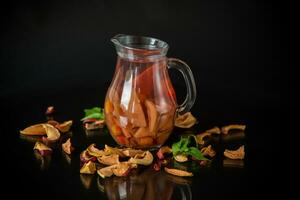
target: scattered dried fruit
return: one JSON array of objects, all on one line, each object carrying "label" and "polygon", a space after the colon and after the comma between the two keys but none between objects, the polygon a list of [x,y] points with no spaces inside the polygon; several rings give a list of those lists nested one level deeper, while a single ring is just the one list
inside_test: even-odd
[{"label": "scattered dried fruit", "polygon": [[100,164],[101,163],[105,165],[114,165],[119,163],[119,155],[115,154],[110,154],[112,155],[104,155],[100,157],[97,157],[97,158]]},{"label": "scattered dried fruit", "polygon": [[153,156],[151,152],[149,151],[144,152],[143,154],[139,154],[135,155],[132,159],[131,157],[128,162],[130,163],[144,165],[148,165],[152,164],[153,160]]},{"label": "scattered dried fruit", "polygon": [[172,149],[171,148],[167,146],[165,146],[161,147],[158,151],[157,154],[156,154],[159,159],[164,159],[164,154],[167,153],[167,154],[172,153]]},{"label": "scattered dried fruit", "polygon": [[84,163],[85,163],[89,161],[93,161],[94,162],[98,159],[94,156],[92,156],[87,152],[89,151],[85,150],[80,154],[80,161]]},{"label": "scattered dried fruit", "polygon": [[133,149],[129,148],[125,148],[127,149],[122,150],[122,152],[125,156],[130,157],[134,157],[135,155],[144,153],[144,151],[140,150]]},{"label": "scattered dried fruit", "polygon": [[178,115],[176,119],[175,120],[175,126],[182,128],[189,128],[193,126],[195,123],[196,125],[197,119],[190,113],[192,112],[188,112],[182,115]]},{"label": "scattered dried fruit", "polygon": [[64,152],[70,155],[74,149],[72,146],[70,138],[66,141],[66,142],[62,144],[62,148]]},{"label": "scattered dried fruit", "polygon": [[189,177],[193,176],[193,173],[187,171],[176,169],[169,168],[165,167],[164,169],[167,173],[177,176],[185,177]]},{"label": "scattered dried fruit", "polygon": [[45,113],[47,115],[51,115],[55,112],[54,107],[55,106],[50,106],[48,107],[47,108],[47,109]]},{"label": "scattered dried fruit", "polygon": [[178,162],[184,162],[188,161],[188,157],[186,155],[182,154],[178,154],[174,156],[174,159]]},{"label": "scattered dried fruit", "polygon": [[58,130],[59,129],[57,129],[51,125],[49,124],[44,124],[42,125],[46,132],[47,136],[46,140],[47,139],[49,141],[55,141],[59,139],[60,138],[60,134]]},{"label": "scattered dried fruit", "polygon": [[99,129],[104,127],[105,123],[105,121],[103,120],[96,120],[92,122],[88,122],[86,121],[88,120],[84,121],[84,127],[88,130],[94,130]]},{"label": "scattered dried fruit", "polygon": [[21,134],[28,135],[46,135],[46,132],[43,126],[45,124],[40,123],[42,124],[36,124],[28,127],[23,130],[20,131]]},{"label": "scattered dried fruit", "polygon": [[95,147],[95,143],[94,143],[92,144],[86,149],[89,154],[89,155],[97,157],[99,157],[104,155],[108,155],[108,153],[104,152],[106,151],[100,150],[99,149]]},{"label": "scattered dried fruit", "polygon": [[228,134],[229,131],[233,129],[242,130],[243,132],[246,128],[246,125],[232,124],[234,125],[230,125],[224,126],[221,128],[223,134]]},{"label": "scattered dried fruit", "polygon": [[244,149],[244,145],[243,145],[236,150],[231,150],[225,149],[224,154],[225,157],[232,159],[244,159],[245,154]]},{"label": "scattered dried fruit", "polygon": [[73,121],[71,120],[67,121],[66,121],[62,123],[55,126],[60,132],[64,133],[69,131],[73,123]]},{"label": "scattered dried fruit", "polygon": [[85,174],[94,174],[96,171],[96,166],[94,162],[90,161],[86,162],[80,170],[80,173]]},{"label": "scattered dried fruit", "polygon": [[216,126],[212,128],[205,131],[206,132],[213,134],[221,134],[221,131],[219,127]]},{"label": "scattered dried fruit", "polygon": [[204,138],[206,137],[210,137],[212,133],[208,132],[204,132],[196,135],[197,141],[198,144],[203,145],[205,144],[205,142]]},{"label": "scattered dried fruit", "polygon": [[200,150],[203,155],[206,156],[210,156],[211,158],[215,156],[216,154],[217,153],[213,150],[211,145],[210,145],[206,147],[204,147]]},{"label": "scattered dried fruit", "polygon": [[52,153],[52,149],[44,144],[40,142],[36,142],[34,148],[32,149],[37,150],[38,150],[39,153],[43,156],[48,155]]}]

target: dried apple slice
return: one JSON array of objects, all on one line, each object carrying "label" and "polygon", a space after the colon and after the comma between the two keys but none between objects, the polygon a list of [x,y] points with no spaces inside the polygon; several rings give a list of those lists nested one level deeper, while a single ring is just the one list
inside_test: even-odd
[{"label": "dried apple slice", "polygon": [[34,148],[32,149],[37,150],[38,150],[39,153],[43,156],[48,155],[52,153],[52,149],[44,144],[40,142],[36,142]]},{"label": "dried apple slice", "polygon": [[113,174],[119,177],[122,176],[127,176],[131,169],[135,167],[137,167],[137,165],[133,165],[130,163],[126,162],[122,162],[118,164],[117,164],[115,168],[112,168],[112,170]]},{"label": "dried apple slice", "polygon": [[175,156],[174,157],[177,162],[184,162],[188,161],[188,157],[187,156],[182,154],[179,154]]},{"label": "dried apple slice", "polygon": [[73,123],[73,121],[71,120],[67,121],[66,121],[62,123],[55,126],[57,129],[63,133],[68,132],[70,129]]},{"label": "dried apple slice", "polygon": [[108,155],[108,153],[104,152],[106,151],[100,150],[99,149],[94,146],[96,146],[94,142],[93,144],[92,144],[86,149],[89,154],[89,155],[93,156],[98,157],[105,155]]},{"label": "dried apple slice", "polygon": [[94,156],[92,156],[87,152],[89,151],[85,150],[80,154],[80,161],[84,163],[85,163],[89,161],[93,161],[94,162],[98,159]]},{"label": "dried apple slice", "polygon": [[228,134],[229,131],[233,129],[240,130],[244,131],[246,129],[246,125],[234,124],[230,125],[224,126],[221,128],[221,130],[223,134]]},{"label": "dried apple slice", "polygon": [[129,148],[127,149],[122,150],[122,152],[125,156],[129,157],[133,157],[138,154],[142,154],[145,152],[141,150],[138,150]]},{"label": "dried apple slice", "polygon": [[213,157],[217,154],[216,153],[212,148],[212,145],[208,145],[210,146],[204,147],[200,150],[203,155],[203,156],[207,156],[207,155],[211,157]]},{"label": "dried apple slice", "polygon": [[46,140],[49,141],[55,141],[59,139],[60,138],[60,134],[58,130],[59,129],[57,129],[51,125],[49,124],[44,124],[42,125],[46,132],[47,136]]},{"label": "dried apple slice", "polygon": [[177,176],[185,177],[189,177],[193,176],[193,173],[187,171],[176,169],[169,168],[165,167],[164,169],[167,173]]},{"label": "dried apple slice", "polygon": [[170,147],[166,146],[162,146],[158,151],[157,154],[156,154],[159,159],[164,159],[164,154],[166,153],[170,154],[168,153],[172,153],[172,149]]},{"label": "dried apple slice", "polygon": [[117,149],[119,148],[114,148],[107,145],[105,145],[105,147],[104,151],[109,154],[116,154],[120,156],[121,157],[125,157],[125,156],[122,151],[123,150]]},{"label": "dried apple slice", "polygon": [[155,133],[155,132],[157,128],[158,123],[158,119],[159,115],[156,109],[156,108],[155,104],[151,101],[150,100],[146,100],[145,103],[145,105],[147,109],[148,121],[149,125],[147,126],[149,126],[149,130],[151,133]]},{"label": "dried apple slice", "polygon": [[20,131],[21,134],[28,135],[46,135],[46,132],[43,126],[44,124],[42,123],[40,124],[36,124],[28,127],[23,130]]},{"label": "dried apple slice", "polygon": [[96,171],[96,166],[94,162],[90,161],[88,161],[88,162],[84,164],[82,168],[80,169],[80,173],[85,174],[94,174]]},{"label": "dried apple slice", "polygon": [[151,152],[149,151],[144,152],[143,154],[139,154],[135,155],[132,159],[131,157],[128,162],[131,163],[135,164],[146,165],[146,166],[152,164],[153,160],[153,156]]},{"label": "dried apple slice", "polygon": [[182,128],[189,128],[193,126],[195,123],[196,125],[197,119],[190,113],[192,112],[188,112],[182,115],[178,115],[176,119],[175,120],[175,126]]},{"label": "dried apple slice", "polygon": [[113,155],[105,155],[97,158],[97,160],[100,161],[98,162],[103,164],[106,165],[114,165],[119,163],[119,155],[115,154],[111,154]]},{"label": "dried apple slice", "polygon": [[116,167],[116,165],[112,165],[112,166],[105,167],[98,170],[97,171],[98,175],[102,177],[103,178],[110,177],[114,174],[113,173],[112,169]]},{"label": "dried apple slice", "polygon": [[70,138],[66,141],[66,142],[62,144],[62,148],[64,152],[70,155],[74,149],[72,146]]}]

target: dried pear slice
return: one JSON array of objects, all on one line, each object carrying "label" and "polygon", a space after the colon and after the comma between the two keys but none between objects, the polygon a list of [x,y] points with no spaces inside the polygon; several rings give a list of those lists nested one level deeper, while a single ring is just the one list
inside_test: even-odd
[{"label": "dried pear slice", "polygon": [[44,156],[48,155],[52,153],[52,149],[44,144],[40,142],[36,142],[34,148],[32,149],[37,150],[39,150],[37,151],[41,154],[40,155]]},{"label": "dried pear slice", "polygon": [[66,142],[62,144],[62,148],[64,152],[70,155],[74,149],[72,146],[70,138],[66,141]]},{"label": "dried pear slice", "polygon": [[149,132],[154,133],[155,133],[156,130],[158,125],[158,119],[159,115],[156,109],[156,108],[155,104],[151,101],[150,100],[146,100],[145,103],[145,105],[147,109],[148,120]]},{"label": "dried pear slice", "polygon": [[159,159],[164,159],[164,154],[167,153],[172,153],[172,149],[170,147],[166,146],[162,146],[158,151],[157,154],[156,154]]},{"label": "dried pear slice", "polygon": [[106,151],[100,150],[99,149],[95,147],[95,143],[94,143],[92,144],[86,149],[89,154],[89,155],[97,157],[99,157],[104,155],[108,155],[108,153],[104,152]]},{"label": "dried pear slice", "polygon": [[80,161],[84,163],[89,162],[87,161],[91,161],[95,162],[97,160],[95,156],[91,156],[88,152],[87,150],[83,150],[85,151],[81,152],[80,157]]},{"label": "dried pear slice", "polygon": [[192,112],[188,112],[182,115],[178,115],[176,119],[175,120],[175,126],[182,128],[189,128],[193,126],[195,123],[196,125],[197,119],[190,113]]},{"label": "dried pear slice", "polygon": [[206,147],[204,147],[200,150],[203,155],[203,156],[207,156],[207,155],[211,157],[214,157],[216,154],[217,153],[213,150],[211,145],[210,145]]},{"label": "dried pear slice", "polygon": [[225,149],[224,154],[225,157],[232,159],[244,159],[245,153],[244,149],[244,145],[243,145],[236,150],[231,150]]},{"label": "dried pear slice", "polygon": [[188,161],[188,157],[187,156],[182,154],[179,154],[175,156],[174,157],[177,162],[184,162]]},{"label": "dried pear slice", "polygon": [[112,168],[112,170],[113,174],[119,177],[122,176],[126,176],[132,168],[132,166],[135,166],[127,162],[122,162],[118,164],[118,166],[117,164],[115,168]]},{"label": "dried pear slice", "polygon": [[112,166],[105,167],[98,170],[97,171],[98,175],[102,177],[103,178],[110,177],[114,174],[113,173],[112,169],[116,167],[116,165],[112,165]]},{"label": "dried pear slice", "polygon": [[144,152],[143,154],[139,154],[135,155],[132,159],[131,157],[128,162],[131,163],[135,164],[146,165],[146,166],[152,164],[153,160],[153,156],[151,152],[149,151]]},{"label": "dried pear slice", "polygon": [[70,129],[73,123],[73,121],[71,120],[67,121],[66,121],[62,123],[55,126],[57,129],[63,133],[68,132]]},{"label": "dried pear slice", "polygon": [[84,164],[80,170],[80,173],[85,174],[94,174],[96,171],[96,166],[94,162],[90,161],[88,161],[88,162]]},{"label": "dried pear slice", "polygon": [[119,155],[115,154],[110,154],[112,155],[104,155],[100,157],[99,157],[96,159],[100,162],[98,163],[101,163],[105,165],[114,165],[119,163]]},{"label": "dried pear slice", "polygon": [[125,156],[129,157],[133,157],[138,154],[142,154],[145,152],[142,150],[138,150],[129,148],[127,149],[122,150],[122,152]]},{"label": "dried pear slice", "polygon": [[198,144],[203,145],[205,144],[204,138],[206,137],[210,137],[212,133],[208,132],[204,132],[202,133],[201,133],[197,135],[196,134],[197,142]]},{"label": "dried pear slice", "polygon": [[246,125],[234,124],[230,125],[224,126],[221,128],[221,130],[223,134],[228,134],[229,131],[233,129],[242,130],[243,132],[246,128]]},{"label": "dried pear slice", "polygon": [[46,135],[46,132],[43,126],[44,124],[42,123],[40,124],[36,124],[28,127],[23,130],[20,131],[21,134],[28,135]]},{"label": "dried pear slice", "polygon": [[125,156],[122,151],[123,150],[117,149],[119,148],[114,148],[107,145],[105,145],[105,147],[104,151],[108,154],[116,154],[120,156],[121,157],[125,157]]},{"label": "dried pear slice", "polygon": [[47,136],[47,141],[55,141],[59,139],[60,138],[60,134],[58,130],[59,129],[57,129],[51,125],[49,124],[44,124],[42,125],[46,132]]},{"label": "dried pear slice", "polygon": [[187,171],[176,169],[169,168],[165,167],[164,169],[167,173],[177,176],[185,177],[189,177],[193,176],[193,173]]}]

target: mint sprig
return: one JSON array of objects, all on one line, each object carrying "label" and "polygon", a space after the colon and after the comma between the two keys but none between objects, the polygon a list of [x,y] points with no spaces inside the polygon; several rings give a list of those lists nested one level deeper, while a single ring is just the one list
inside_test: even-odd
[{"label": "mint sprig", "polygon": [[84,109],[85,117],[81,119],[81,121],[85,121],[84,120],[92,118],[101,120],[104,119],[104,114],[103,109],[102,109],[99,107],[94,107],[90,109]]},{"label": "mint sprig", "polygon": [[190,136],[186,137],[181,137],[180,141],[173,144],[172,147],[173,156],[175,156],[179,154],[188,155],[193,156],[195,159],[200,160],[207,160],[209,159],[205,158],[198,148],[197,145],[197,141],[195,141],[196,143],[196,147],[192,146],[191,147],[191,143],[190,138],[194,138],[196,140],[195,136]]}]

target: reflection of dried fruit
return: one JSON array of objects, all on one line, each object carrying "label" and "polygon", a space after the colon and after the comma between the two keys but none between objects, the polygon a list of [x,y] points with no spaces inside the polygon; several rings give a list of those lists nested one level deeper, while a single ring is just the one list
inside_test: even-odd
[{"label": "reflection of dried fruit", "polygon": [[177,162],[184,162],[188,161],[188,157],[187,156],[182,154],[177,154],[179,155],[175,155],[174,158]]},{"label": "reflection of dried fruit", "polygon": [[70,129],[73,123],[73,121],[71,120],[67,121],[66,121],[62,123],[55,126],[57,129],[63,133],[68,132]]},{"label": "reflection of dried fruit", "polygon": [[94,174],[96,171],[96,166],[94,162],[90,161],[88,161],[88,162],[84,164],[82,168],[80,169],[80,173],[85,174]]},{"label": "reflection of dried fruit", "polygon": [[114,165],[119,163],[119,155],[115,154],[110,154],[112,155],[104,155],[100,157],[97,158],[100,163],[107,165]]},{"label": "reflection of dried fruit", "polygon": [[158,151],[157,154],[156,154],[159,159],[164,159],[164,154],[167,153],[172,153],[172,149],[171,148],[167,146],[165,146],[161,147]]},{"label": "reflection of dried fruit", "polygon": [[224,159],[223,162],[223,166],[226,167],[242,168],[244,167],[244,161],[239,159],[239,160],[228,159]]},{"label": "reflection of dried fruit", "polygon": [[190,113],[192,112],[188,112],[182,115],[178,115],[176,119],[175,120],[175,126],[182,128],[189,128],[193,126],[197,121],[197,119]]},{"label": "reflection of dried fruit", "polygon": [[213,150],[211,145],[210,145],[206,147],[204,147],[201,149],[201,153],[205,156],[207,156],[207,155],[211,157],[214,157],[216,154],[217,153]]},{"label": "reflection of dried fruit", "polygon": [[70,154],[71,154],[74,149],[72,146],[70,138],[66,141],[66,142],[62,144],[62,148],[65,153]]},{"label": "reflection of dried fruit", "polygon": [[44,124],[42,125],[46,132],[47,136],[47,140],[50,141],[57,141],[55,140],[59,139],[60,135],[59,131],[56,128],[49,124]]},{"label": "reflection of dried fruit", "polygon": [[193,176],[193,173],[182,170],[177,169],[173,169],[165,167],[164,169],[167,173],[177,176],[185,177],[188,176],[188,177]]},{"label": "reflection of dried fruit", "polygon": [[245,154],[244,149],[244,145],[243,145],[236,150],[231,150],[225,149],[224,154],[225,157],[232,159],[244,159]]},{"label": "reflection of dried fruit", "polygon": [[44,144],[40,142],[36,142],[34,148],[32,149],[37,150],[38,150],[39,153],[43,156],[48,155],[52,153],[52,149]]},{"label": "reflection of dried fruit", "polygon": [[35,124],[37,125],[33,125],[28,127],[23,130],[20,131],[21,134],[28,135],[46,135],[46,132],[43,126],[43,124]]},{"label": "reflection of dried fruit", "polygon": [[149,151],[144,152],[143,154],[139,154],[135,155],[132,159],[131,157],[128,162],[135,164],[146,165],[150,165],[153,161],[153,156],[151,152]]},{"label": "reflection of dried fruit", "polygon": [[233,129],[241,130],[244,131],[246,127],[246,125],[242,125],[234,124],[232,125],[228,125],[221,128],[223,134],[228,134],[229,131]]}]

